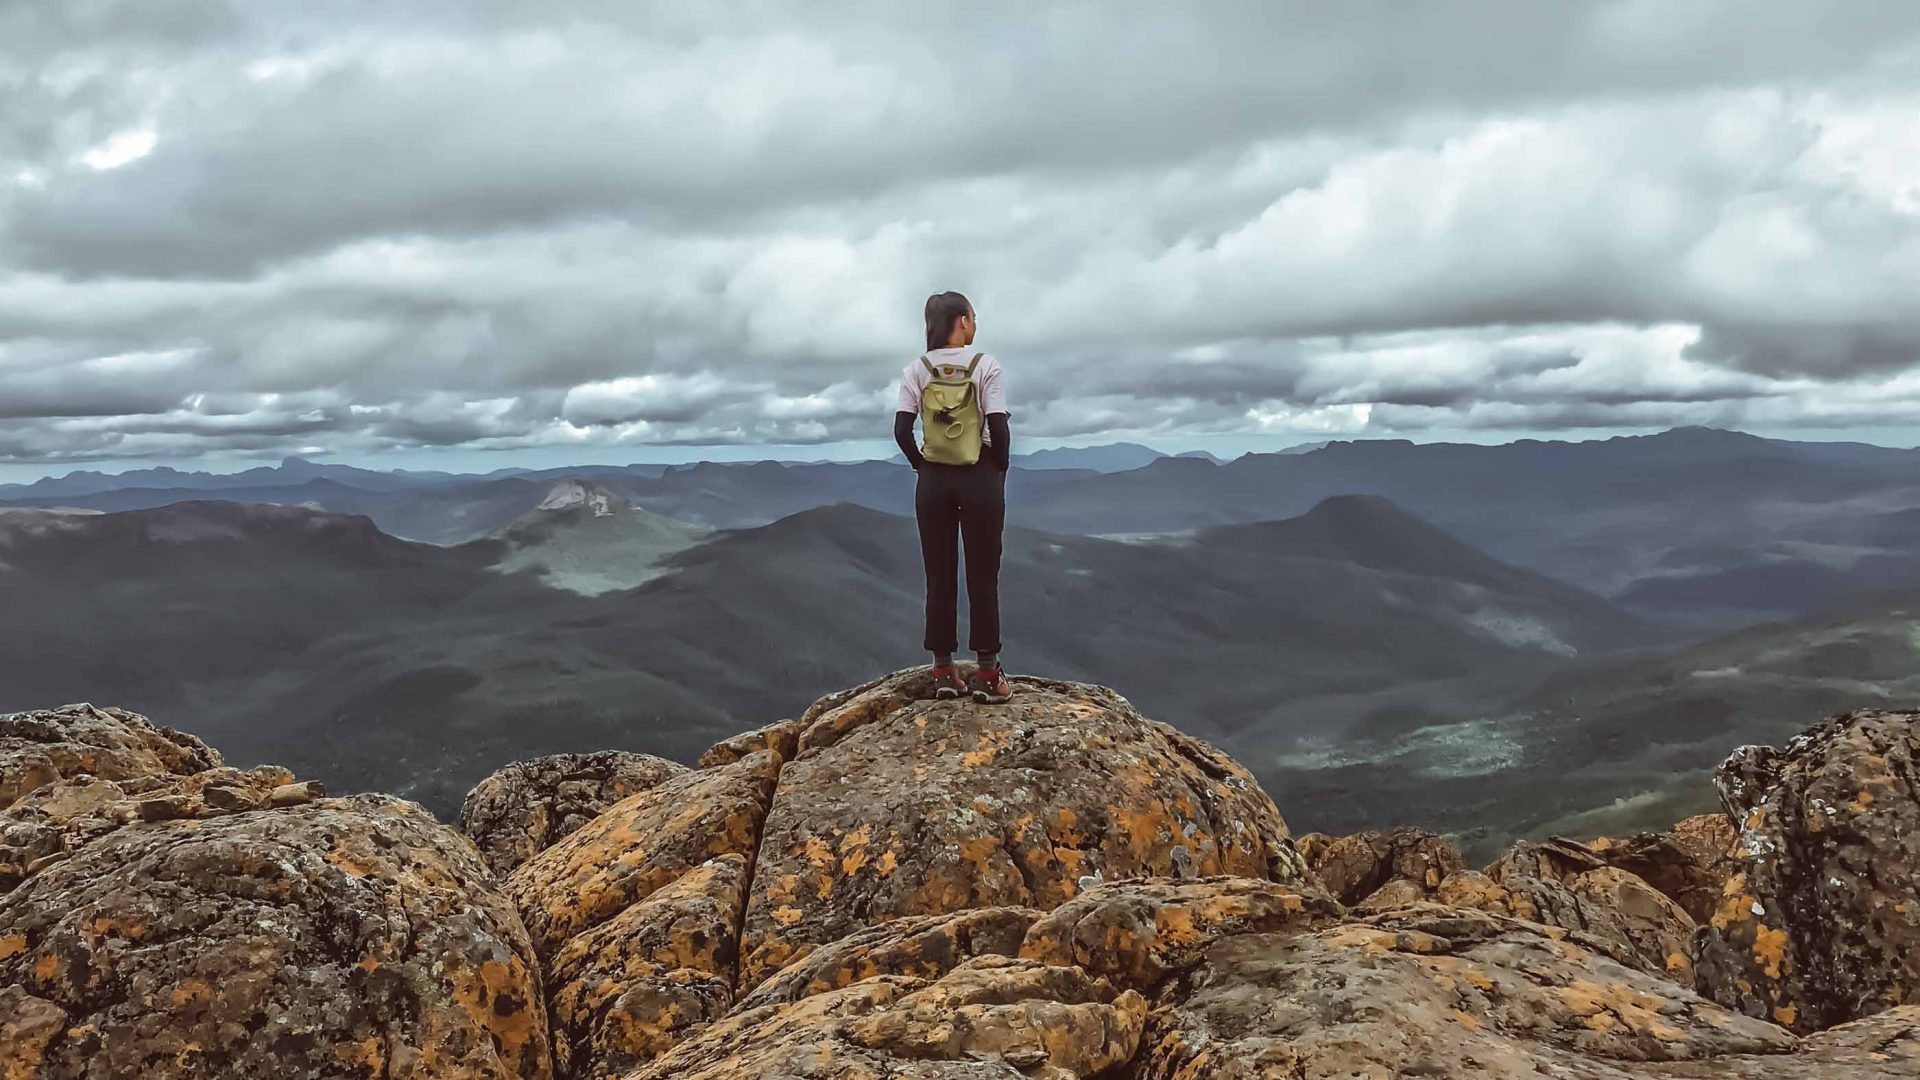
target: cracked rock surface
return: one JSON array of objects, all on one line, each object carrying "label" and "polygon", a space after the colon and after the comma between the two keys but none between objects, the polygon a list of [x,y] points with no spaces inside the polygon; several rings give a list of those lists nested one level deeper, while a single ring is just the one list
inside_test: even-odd
[{"label": "cracked rock surface", "polygon": [[1740,831],[1735,873],[1726,881],[1721,902],[1697,941],[1697,979],[1704,993],[1750,1015],[1766,1017],[1800,1032],[1812,1032],[1920,1000],[1920,712],[1865,711],[1834,717],[1781,748],[1749,747],[1735,753],[1716,773],[1716,786]]},{"label": "cracked rock surface", "polygon": [[799,715],[719,743],[691,770],[626,755],[566,755],[502,769],[469,799],[465,837],[410,803],[374,795],[337,800],[273,767],[233,770],[199,742],[119,711],[79,707],[0,721],[0,1077],[518,1078],[573,1080],[1314,1080],[1414,1076],[1447,1080],[1920,1078],[1915,836],[1913,715],[1877,713],[1837,718],[1785,749],[1736,753],[1718,780],[1739,821],[1711,816],[1624,840],[1526,842],[1477,873],[1444,838],[1415,830],[1292,840],[1278,810],[1241,766],[1097,687],[1022,677],[1010,706],[934,700],[923,674],[909,670],[825,697]]}]

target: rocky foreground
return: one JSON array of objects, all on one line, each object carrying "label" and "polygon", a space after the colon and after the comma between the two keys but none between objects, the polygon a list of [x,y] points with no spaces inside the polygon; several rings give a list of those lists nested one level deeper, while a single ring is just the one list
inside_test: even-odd
[{"label": "rocky foreground", "polygon": [[1742,749],[1717,774],[1727,812],[1627,839],[1523,844],[1479,871],[1437,836],[1412,830],[1336,838],[1294,835],[1244,768],[1101,688],[1023,678],[1009,707],[933,701],[923,679],[905,672],[818,701],[802,715],[713,747],[694,769],[632,753],[569,754],[508,767],[474,789],[459,832],[393,797],[334,798],[274,767],[236,771],[197,739],[118,710],[80,706],[0,717],[0,1078],[501,1078],[987,1080],[1270,1080],[1325,1077],[1920,1078],[1920,933],[1920,713],[1857,713],[1830,719],[1783,749]]}]

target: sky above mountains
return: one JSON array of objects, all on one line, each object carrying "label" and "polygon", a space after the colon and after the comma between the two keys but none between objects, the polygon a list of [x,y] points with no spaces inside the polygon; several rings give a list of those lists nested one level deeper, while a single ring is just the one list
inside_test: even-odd
[{"label": "sky above mountains", "polygon": [[1700,423],[1778,434],[1897,441],[1920,422],[1920,10],[1908,3],[1285,4],[653,4],[476,0],[318,5],[266,0],[13,0],[0,7],[0,470],[20,474],[163,460],[203,467],[296,453],[463,469],[566,460],[751,456],[776,443],[819,458],[882,447],[898,369],[920,351],[924,296],[953,287],[974,298],[984,347],[1003,358],[1026,445],[1130,439],[1231,452],[1333,437],[1582,437]]}]

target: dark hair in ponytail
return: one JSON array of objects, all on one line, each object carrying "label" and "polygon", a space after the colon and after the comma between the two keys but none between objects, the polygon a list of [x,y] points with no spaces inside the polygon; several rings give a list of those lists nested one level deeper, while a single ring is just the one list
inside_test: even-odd
[{"label": "dark hair in ponytail", "polygon": [[926,301],[925,312],[927,347],[928,351],[947,347],[955,324],[959,318],[967,314],[973,308],[966,297],[959,292],[949,291],[931,295]]}]

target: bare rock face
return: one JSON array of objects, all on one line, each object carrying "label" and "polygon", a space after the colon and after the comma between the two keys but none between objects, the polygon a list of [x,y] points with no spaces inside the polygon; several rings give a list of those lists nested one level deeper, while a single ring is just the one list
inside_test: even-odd
[{"label": "bare rock face", "polygon": [[1610,865],[1583,845],[1564,840],[1518,844],[1482,875],[1455,875],[1435,895],[1442,903],[1500,913],[1574,931],[1582,944],[1628,966],[1693,985],[1690,949],[1696,923],[1675,902],[1634,875]]},{"label": "bare rock face", "polygon": [[574,832],[612,804],[688,772],[685,766],[647,754],[611,751],[555,755],[508,765],[482,780],[468,795],[461,811],[460,830],[472,839],[493,871],[504,877],[539,852]]},{"label": "bare rock face", "polygon": [[414,804],[376,795],[285,808],[123,824],[0,896],[0,1018],[2,1075],[44,1078],[389,1078],[542,1078],[550,1074],[546,1019],[533,951],[518,918],[469,844]]},{"label": "bare rock face", "polygon": [[166,772],[107,781],[82,773],[46,784],[24,795],[0,813],[0,891],[11,890],[33,873],[74,854],[93,840],[132,822],[203,819],[273,806],[273,793],[283,788],[300,788],[285,769],[267,765],[244,771],[222,766],[184,775]]},{"label": "bare rock face", "polygon": [[747,1077],[810,1077],[826,1080],[1078,1080],[1107,1075],[1135,1057],[1148,1007],[1138,993],[1116,989],[1078,969],[988,954],[969,961],[934,981],[899,975],[883,975],[791,1003],[747,1009],[713,1025],[629,1076],[626,1080],[736,1080]]},{"label": "bare rock face", "polygon": [[709,860],[728,855],[752,855],[781,764],[777,755],[763,751],[721,768],[689,773],[616,803],[579,830],[537,855],[506,878],[505,890],[519,908],[537,949],[543,957],[553,957],[575,936],[607,922]]},{"label": "bare rock face", "polygon": [[1636,876],[1677,903],[1697,923],[1707,923],[1719,907],[1726,882],[1737,870],[1738,832],[1726,814],[1716,813],[1685,819],[1666,831],[1642,833],[1625,839],[1598,839],[1585,843],[1586,850],[1604,862]]},{"label": "bare rock face", "polygon": [[220,755],[195,737],[151,724],[146,718],[123,710],[80,704],[56,709],[0,715],[0,810],[10,806],[25,795],[45,785],[82,775],[103,780],[136,780],[163,775],[186,776],[224,765]]},{"label": "bare rock face", "polygon": [[1421,1077],[1517,1080],[1551,1077],[1615,1080],[1667,1075],[1722,1076],[1725,1072],[1665,1073],[1653,1062],[1724,1063],[1735,1055],[1762,1056],[1771,1063],[1790,1059],[1798,1040],[1774,1025],[1731,1014],[1671,982],[1611,963],[1539,925],[1484,913],[1421,905],[1352,921],[1303,930],[1228,935],[1207,944],[1196,965],[1158,995],[1135,1070],[1142,1080],[1219,1080],[1276,1077]]},{"label": "bare rock face", "polygon": [[964,911],[943,915],[907,917],[870,926],[809,953],[764,982],[739,1004],[742,1009],[793,1002],[880,975],[904,975],[934,980],[978,955],[1018,956],[1025,934],[1041,913],[1029,908],[999,907]]},{"label": "bare rock face", "polygon": [[1313,888],[1243,878],[1217,877],[1191,881],[1143,879],[1098,886],[1039,919],[1027,932],[1019,954],[1051,964],[1072,965],[1149,994],[1169,976],[1192,965],[1205,945],[1225,936],[1295,929],[1338,918],[1339,907]]},{"label": "bare rock face", "polygon": [[1721,904],[1696,942],[1697,979],[1702,992],[1749,1015],[1767,1017],[1798,1031],[1817,1031],[1920,999],[1920,712],[1866,712],[1839,715],[1792,741],[1786,748],[1748,747],[1736,752],[1719,770],[1715,780],[1728,811],[1740,825],[1739,868],[1726,885]]},{"label": "bare rock face", "polygon": [[775,752],[784,760],[790,760],[797,754],[799,738],[806,725],[805,720],[789,719],[732,737],[717,744],[705,751],[698,760],[699,768],[711,768],[732,763],[750,754],[767,750]]},{"label": "bare rock face", "polygon": [[733,1006],[732,975],[737,958],[737,931],[745,897],[747,863],[743,856],[729,853],[696,868],[605,923],[571,939],[547,965],[546,982],[551,996],[555,1067],[564,1078],[615,1077],[669,1049],[685,1033],[721,1017]]},{"label": "bare rock face", "polygon": [[966,701],[934,701],[924,673],[908,671],[809,712],[796,759],[783,770],[761,840],[744,931],[741,987],[751,988],[808,951],[880,921],[991,906],[1055,907],[1102,880],[1139,876],[1190,877],[1219,874],[1298,881],[1304,872],[1280,814],[1245,769],[1207,745],[1140,716],[1122,697],[1102,688],[1017,677],[1012,704],[985,708]]},{"label": "bare rock face", "polygon": [[1447,876],[1466,868],[1465,858],[1454,845],[1425,830],[1405,828],[1363,833],[1338,838],[1316,837],[1310,842],[1304,837],[1299,847],[1311,872],[1338,902],[1350,906],[1361,904],[1391,882],[1407,883],[1395,900],[1429,898]]}]

